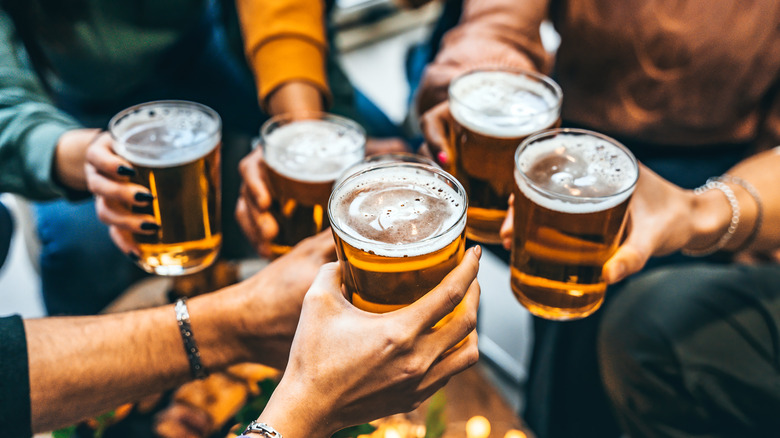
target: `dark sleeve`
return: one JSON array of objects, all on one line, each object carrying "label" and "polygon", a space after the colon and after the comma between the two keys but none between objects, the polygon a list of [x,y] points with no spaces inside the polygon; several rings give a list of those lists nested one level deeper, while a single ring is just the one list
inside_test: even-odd
[{"label": "dark sleeve", "polygon": [[28,438],[32,436],[31,423],[29,373],[26,340],[22,317],[14,316],[0,318],[0,431],[0,435],[11,438]]}]

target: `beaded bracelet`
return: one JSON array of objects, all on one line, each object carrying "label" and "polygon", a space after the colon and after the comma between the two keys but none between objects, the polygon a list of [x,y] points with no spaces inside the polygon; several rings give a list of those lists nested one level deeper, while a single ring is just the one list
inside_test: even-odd
[{"label": "beaded bracelet", "polygon": [[178,325],[182,339],[184,348],[187,355],[193,379],[203,379],[208,376],[208,372],[202,364],[199,351],[193,335],[190,323],[188,309],[186,303],[186,298],[179,298],[176,303],[174,308]]},{"label": "beaded bracelet", "polygon": [[736,184],[744,188],[753,199],[756,204],[756,217],[753,228],[750,234],[733,252],[738,252],[749,247],[755,240],[759,233],[763,220],[763,205],[759,193],[753,185],[744,179],[727,174],[722,175],[724,176],[712,178],[713,180],[717,180],[728,183]]},{"label": "beaded bracelet", "polygon": [[722,191],[725,195],[731,207],[732,213],[732,217],[728,229],[715,244],[710,247],[699,250],[684,249],[681,251],[684,255],[696,257],[706,256],[714,253],[723,248],[728,242],[734,234],[739,224],[740,214],[740,208],[739,203],[731,188],[726,184],[714,178],[709,178],[705,184],[695,189],[694,192],[697,196],[709,190],[716,189]]}]

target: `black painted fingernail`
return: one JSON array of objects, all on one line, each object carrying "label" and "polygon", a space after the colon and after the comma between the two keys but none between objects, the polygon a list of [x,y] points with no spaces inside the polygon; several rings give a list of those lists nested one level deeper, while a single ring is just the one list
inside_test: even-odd
[{"label": "black painted fingernail", "polygon": [[121,176],[134,176],[136,175],[136,171],[132,168],[122,165],[120,165],[117,169],[117,174]]},{"label": "black painted fingernail", "polygon": [[160,229],[160,227],[158,224],[150,222],[143,222],[140,227],[143,230],[149,230],[156,231]]},{"label": "black painted fingernail", "polygon": [[141,202],[150,202],[154,200],[154,196],[152,194],[144,192],[137,192],[134,196],[134,200]]},{"label": "black painted fingernail", "polygon": [[136,254],[132,252],[128,252],[127,255],[133,262],[138,262],[140,259],[140,257]]}]

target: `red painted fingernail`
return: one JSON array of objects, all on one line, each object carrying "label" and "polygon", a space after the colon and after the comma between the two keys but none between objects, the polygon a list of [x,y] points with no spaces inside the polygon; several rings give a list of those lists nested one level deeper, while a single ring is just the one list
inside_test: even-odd
[{"label": "red painted fingernail", "polygon": [[445,151],[441,151],[437,154],[437,158],[438,162],[444,164],[448,162],[448,156]]}]

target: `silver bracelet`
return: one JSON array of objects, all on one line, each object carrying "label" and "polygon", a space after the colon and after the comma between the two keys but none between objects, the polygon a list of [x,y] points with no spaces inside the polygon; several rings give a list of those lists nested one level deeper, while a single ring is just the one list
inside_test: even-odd
[{"label": "silver bracelet", "polygon": [[751,245],[758,235],[763,221],[763,204],[760,196],[756,188],[749,182],[739,177],[737,177],[727,174],[722,175],[724,176],[712,178],[714,180],[718,180],[723,182],[735,184],[740,186],[748,192],[756,204],[756,218],[751,233],[733,252],[738,252],[749,247]]},{"label": "silver bracelet", "polygon": [[728,229],[715,244],[708,248],[698,250],[682,249],[681,251],[684,255],[698,257],[706,256],[714,253],[723,248],[728,242],[734,234],[739,224],[740,216],[740,208],[739,203],[731,188],[726,184],[714,178],[709,178],[705,184],[695,189],[694,192],[697,196],[711,189],[717,189],[724,193],[731,207],[732,213],[732,217]]},{"label": "silver bracelet", "polygon": [[253,438],[247,435],[249,433],[254,432],[258,433],[265,438],[283,438],[281,434],[272,427],[267,424],[256,421],[252,421],[243,432],[243,434],[235,438]]},{"label": "silver bracelet", "polygon": [[192,332],[187,305],[186,304],[186,298],[179,298],[176,302],[174,307],[177,322],[182,339],[184,348],[188,358],[191,374],[194,379],[205,379],[209,374],[202,363],[199,351]]}]

